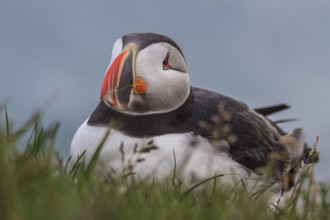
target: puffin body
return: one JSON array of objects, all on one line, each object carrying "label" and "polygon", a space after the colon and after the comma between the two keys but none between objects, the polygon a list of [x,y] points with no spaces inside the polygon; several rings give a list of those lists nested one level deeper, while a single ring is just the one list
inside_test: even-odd
[{"label": "puffin body", "polygon": [[304,155],[304,133],[302,129],[296,129],[289,134],[285,134],[277,125],[268,119],[266,115],[288,107],[284,105],[253,110],[243,103],[223,95],[202,89],[191,87],[189,80],[188,70],[182,51],[174,41],[165,36],[152,33],[134,33],[119,38],[114,44],[111,61],[104,78],[101,90],[100,101],[93,113],[80,127],[73,138],[70,152],[74,160],[85,151],[85,158],[87,162],[104,139],[100,159],[106,166],[109,172],[115,175],[126,173],[133,173],[140,178],[152,178],[160,181],[173,176],[173,172],[184,181],[199,181],[217,175],[225,175],[218,179],[222,182],[230,183],[235,179],[260,179],[267,164],[272,163],[272,174],[270,186],[277,185],[278,191],[282,190],[281,179],[286,173],[299,164]]}]

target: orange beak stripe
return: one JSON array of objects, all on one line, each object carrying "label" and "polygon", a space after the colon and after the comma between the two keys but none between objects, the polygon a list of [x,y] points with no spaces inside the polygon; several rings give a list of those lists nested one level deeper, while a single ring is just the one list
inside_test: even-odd
[{"label": "orange beak stripe", "polygon": [[105,75],[102,86],[101,91],[100,98],[102,101],[109,90],[110,92],[111,99],[114,105],[117,106],[118,102],[117,100],[115,91],[118,83],[118,75],[121,73],[119,73],[121,70],[122,61],[127,53],[129,51],[124,50],[123,52],[119,54],[108,69]]}]

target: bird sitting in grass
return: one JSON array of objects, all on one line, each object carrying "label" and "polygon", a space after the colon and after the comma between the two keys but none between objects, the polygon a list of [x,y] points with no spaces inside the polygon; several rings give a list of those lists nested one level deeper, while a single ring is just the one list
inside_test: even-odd
[{"label": "bird sitting in grass", "polygon": [[76,159],[85,152],[84,157],[85,162],[89,160],[102,142],[99,159],[105,166],[106,171],[115,176],[130,173],[136,178],[162,182],[169,178],[175,177],[185,183],[195,183],[211,177],[218,177],[217,182],[224,184],[233,184],[237,181],[261,181],[267,172],[269,177],[266,182],[267,189],[277,195],[281,194],[282,190],[291,188],[294,183],[288,185],[283,183],[283,178],[289,175],[292,181],[302,160],[306,160],[309,150],[305,145],[305,137],[303,129],[298,128],[287,134],[266,116],[289,107],[283,104],[257,109],[252,109],[242,102],[221,94],[191,86],[186,61],[181,49],[173,40],[163,35],[152,33],[133,33],[121,37],[114,43],[110,65],[106,71],[103,81],[100,94],[100,102],[90,116],[80,127],[73,138],[71,148],[71,156]]}]

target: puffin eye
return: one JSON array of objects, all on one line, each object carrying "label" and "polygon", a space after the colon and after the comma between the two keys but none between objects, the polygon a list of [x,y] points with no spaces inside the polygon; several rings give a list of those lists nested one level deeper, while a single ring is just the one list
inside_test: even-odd
[{"label": "puffin eye", "polygon": [[170,69],[171,65],[170,67],[169,60],[169,54],[170,56],[169,51],[166,55],[166,57],[164,59],[162,65],[163,63],[163,69],[165,70]]}]

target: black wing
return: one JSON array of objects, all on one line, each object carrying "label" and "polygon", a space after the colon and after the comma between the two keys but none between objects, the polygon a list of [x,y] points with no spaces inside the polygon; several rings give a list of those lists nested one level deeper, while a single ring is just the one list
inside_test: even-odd
[{"label": "black wing", "polygon": [[[284,148],[279,142],[280,137],[285,133],[280,128],[273,123],[266,117],[261,114],[262,113],[266,115],[288,108],[288,106],[283,104],[282,105],[263,108],[259,108],[259,114],[245,104],[226,96],[205,90],[194,88],[193,89],[195,100],[195,105],[194,113],[199,114],[194,116],[208,125],[219,133],[221,138],[225,139],[230,144],[229,153],[233,159],[249,169],[253,170],[266,165],[269,161],[269,155],[272,153],[277,153],[281,154],[284,150]],[[199,134],[209,139],[215,138],[211,136],[214,132],[207,133],[199,132]],[[220,125],[213,121],[215,117],[219,117]],[[229,129],[229,131],[223,131]]]}]

